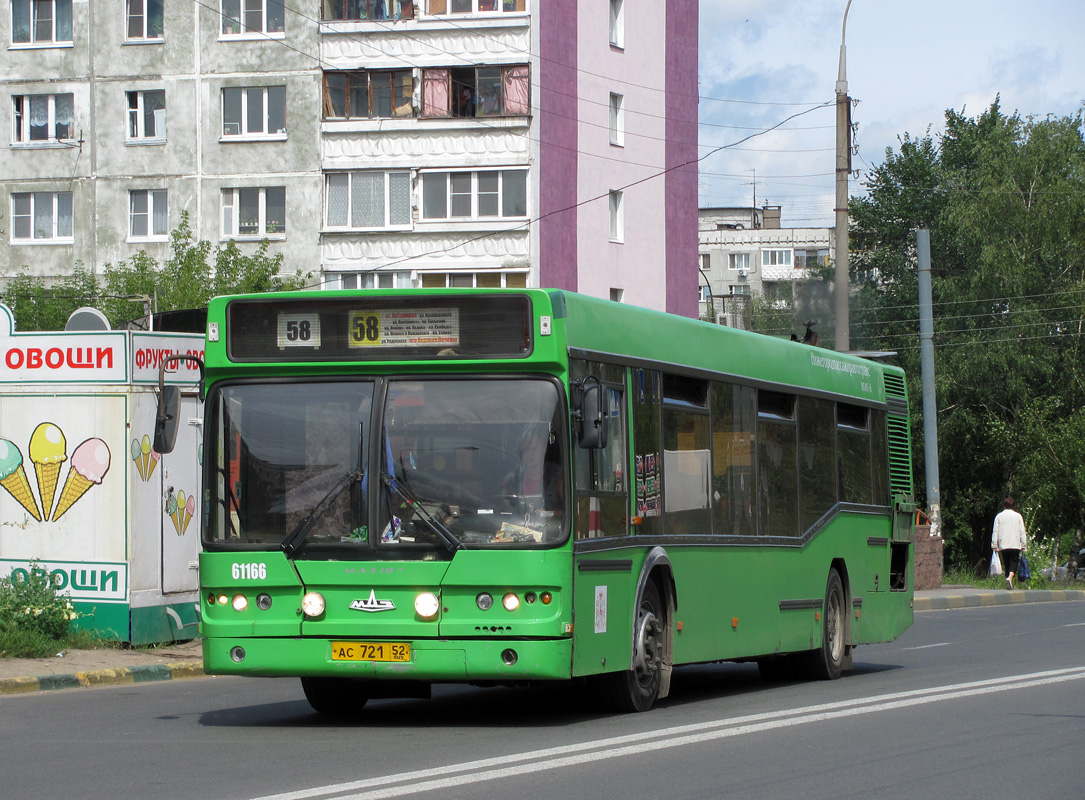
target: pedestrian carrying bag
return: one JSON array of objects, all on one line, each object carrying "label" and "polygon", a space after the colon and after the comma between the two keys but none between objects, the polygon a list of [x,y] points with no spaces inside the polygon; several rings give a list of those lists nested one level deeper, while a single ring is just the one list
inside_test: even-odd
[{"label": "pedestrian carrying bag", "polygon": [[1024,553],[1022,553],[1019,561],[1018,578],[1023,581],[1029,580],[1031,573],[1027,559]]},{"label": "pedestrian carrying bag", "polygon": [[1000,557],[998,551],[993,551],[992,554],[989,572],[989,576],[1001,576],[1003,571]]}]

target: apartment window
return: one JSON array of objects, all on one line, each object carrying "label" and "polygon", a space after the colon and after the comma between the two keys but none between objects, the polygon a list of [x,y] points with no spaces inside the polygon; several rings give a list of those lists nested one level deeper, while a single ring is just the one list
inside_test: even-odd
[{"label": "apartment window", "polygon": [[285,110],[286,86],[270,86],[268,87],[234,88],[223,88],[222,94],[223,137],[270,138],[280,138],[286,135]]},{"label": "apartment window", "polygon": [[610,0],[610,44],[616,47],[624,48],[624,0]]},{"label": "apartment window", "polygon": [[514,115],[525,115],[530,112],[528,67],[524,65],[502,67],[435,68],[423,70],[423,117],[468,117]]},{"label": "apartment window", "polygon": [[513,12],[524,12],[526,8],[526,0],[430,0],[427,4],[427,10],[430,15],[479,14]]},{"label": "apartment window", "polygon": [[12,44],[32,44],[71,43],[73,39],[72,12],[72,0],[11,0],[12,26]]},{"label": "apartment window", "polygon": [[164,140],[166,136],[165,90],[154,90],[152,91],[131,91],[126,93],[128,112],[128,140]]},{"label": "apartment window", "polygon": [[780,266],[790,267],[792,263],[792,250],[788,249],[761,250],[763,267]]},{"label": "apartment window", "polygon": [[162,40],[164,31],[163,0],[126,0],[127,25],[126,30],[126,39],[131,40]]},{"label": "apartment window", "polygon": [[68,243],[73,241],[73,196],[71,192],[34,192],[30,193],[12,193],[12,243]]},{"label": "apartment window", "polygon": [[827,248],[795,250],[795,269],[803,269],[821,267],[827,267],[829,264],[829,251]]},{"label": "apartment window", "polygon": [[321,19],[325,21],[349,21],[410,19],[414,16],[414,0],[324,0],[321,4],[322,12]]},{"label": "apartment window", "polygon": [[361,273],[333,273],[326,276],[324,288],[329,289],[342,289],[347,290],[374,289],[411,288],[412,284],[410,272],[363,272]]},{"label": "apartment window", "polygon": [[168,192],[163,188],[153,190],[135,190],[129,192],[130,206],[130,220],[129,235],[130,239],[165,241],[168,237]]},{"label": "apartment window", "polygon": [[74,138],[74,94],[33,95],[13,95],[13,142],[21,144],[50,143]]},{"label": "apartment window", "polygon": [[324,72],[324,82],[323,119],[354,119],[412,117],[413,75],[411,70],[384,71]]},{"label": "apartment window", "polygon": [[326,202],[325,219],[327,228],[350,229],[381,228],[409,226],[411,221],[411,180],[409,171],[356,171],[328,174],[326,180]]},{"label": "apartment window", "polygon": [[750,253],[728,253],[728,270],[746,270],[748,273],[750,266]]},{"label": "apartment window", "polygon": [[221,34],[227,36],[281,34],[284,30],[284,3],[280,0],[221,0]]},{"label": "apartment window", "polygon": [[285,214],[285,187],[226,188],[222,192],[222,234],[224,238],[257,238],[268,237],[285,238],[286,231]]},{"label": "apartment window", "polygon": [[423,288],[527,288],[527,273],[504,273],[487,271],[475,273],[422,273],[421,278],[421,284]]},{"label": "apartment window", "polygon": [[623,191],[613,190],[609,192],[609,227],[610,241],[615,242],[624,242],[624,224],[623,201]]},{"label": "apartment window", "polygon": [[699,302],[707,302],[712,300],[712,295],[710,286],[705,285],[699,285]]},{"label": "apartment window", "polygon": [[522,218],[527,216],[526,169],[468,172],[431,172],[422,174],[422,219]]},{"label": "apartment window", "polygon": [[625,121],[624,96],[620,94],[610,93],[609,97],[610,119],[609,127],[610,131],[610,145],[624,146]]}]

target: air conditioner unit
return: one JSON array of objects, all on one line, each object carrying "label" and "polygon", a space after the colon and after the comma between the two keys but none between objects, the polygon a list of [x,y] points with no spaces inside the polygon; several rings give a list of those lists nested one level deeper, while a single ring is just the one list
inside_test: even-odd
[{"label": "air conditioner unit", "polygon": [[738,273],[739,277],[744,278],[748,277],[749,272],[747,268],[739,268]]}]

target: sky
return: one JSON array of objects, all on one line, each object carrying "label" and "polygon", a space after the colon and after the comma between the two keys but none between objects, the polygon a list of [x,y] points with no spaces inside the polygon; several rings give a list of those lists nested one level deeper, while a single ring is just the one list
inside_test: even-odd
[{"label": "sky", "polygon": [[[947,108],[975,117],[999,98],[1003,113],[1042,117],[1072,115],[1085,105],[1085,0],[852,0],[846,22],[846,73],[858,154],[853,156],[850,195],[863,194],[863,174],[885,161],[886,147],[899,152],[899,137],[942,133]],[[705,207],[771,205],[782,205],[783,226],[826,227],[834,225],[835,97],[842,28],[848,0],[701,0],[699,43],[699,205]],[[778,129],[717,152],[712,151],[773,126],[796,113],[802,114]]]}]

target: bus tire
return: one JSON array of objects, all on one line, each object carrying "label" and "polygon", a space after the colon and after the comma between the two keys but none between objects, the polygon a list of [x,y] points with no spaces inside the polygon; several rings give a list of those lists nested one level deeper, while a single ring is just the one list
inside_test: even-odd
[{"label": "bus tire", "polygon": [[822,621],[822,642],[819,648],[808,653],[811,677],[823,680],[835,680],[841,676],[847,650],[847,625],[844,587],[836,568],[830,570],[826,590]]},{"label": "bus tire", "polygon": [[339,716],[348,715],[361,711],[369,698],[364,682],[348,678],[302,677],[301,681],[306,700],[315,711],[322,714]]},{"label": "bus tire", "polygon": [[641,712],[649,710],[659,697],[662,684],[667,619],[664,605],[656,582],[650,579],[645,585],[638,605],[634,634],[633,669],[599,676],[600,694],[608,709],[622,713]]}]

